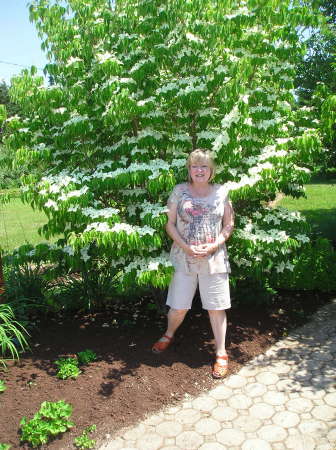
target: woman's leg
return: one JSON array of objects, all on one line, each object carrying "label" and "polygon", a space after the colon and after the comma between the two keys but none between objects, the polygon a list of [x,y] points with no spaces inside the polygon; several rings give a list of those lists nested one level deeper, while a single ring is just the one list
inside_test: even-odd
[{"label": "woman's leg", "polygon": [[164,334],[170,337],[173,337],[175,333],[178,328],[182,323],[188,310],[189,309],[176,309],[170,308],[170,309],[168,313],[168,321],[166,333]]},{"label": "woman's leg", "polygon": [[226,337],[227,323],[227,318],[225,310],[208,310],[211,325],[215,340],[216,351],[216,355],[221,356],[226,355],[225,341]]}]

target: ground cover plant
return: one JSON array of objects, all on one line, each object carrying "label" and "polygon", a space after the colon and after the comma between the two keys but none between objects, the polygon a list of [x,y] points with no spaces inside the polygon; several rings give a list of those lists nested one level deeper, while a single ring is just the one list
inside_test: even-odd
[{"label": "ground cover plant", "polygon": [[74,423],[69,420],[72,413],[72,406],[61,400],[57,402],[43,402],[39,410],[30,421],[25,417],[20,421],[21,429],[21,441],[26,441],[34,448],[48,443],[49,440],[66,431],[74,426]]},{"label": "ground cover plant", "polygon": [[76,437],[74,440],[74,445],[78,448],[82,449],[89,448],[94,448],[96,444],[96,440],[90,439],[89,433],[91,433],[96,430],[96,425],[92,425],[90,426],[89,426],[83,431],[81,436]]},{"label": "ground cover plant", "polygon": [[79,376],[81,372],[79,368],[78,367],[78,360],[75,358],[62,358],[56,361],[55,360],[55,364],[58,368],[57,377],[63,379],[71,378],[75,379]]},{"label": "ground cover plant", "polygon": [[0,393],[5,391],[7,388],[5,382],[2,380],[0,380]]}]

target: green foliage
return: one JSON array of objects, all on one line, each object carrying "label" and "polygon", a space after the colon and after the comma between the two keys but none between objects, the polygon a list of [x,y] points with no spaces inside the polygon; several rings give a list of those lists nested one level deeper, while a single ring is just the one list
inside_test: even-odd
[{"label": "green foliage", "polygon": [[83,432],[81,436],[76,437],[74,440],[74,445],[78,448],[82,449],[89,448],[94,448],[96,444],[96,440],[90,439],[89,434],[90,433],[96,430],[96,425],[91,425],[86,428]]},{"label": "green foliage", "polygon": [[50,439],[55,437],[59,434],[65,432],[75,425],[69,419],[72,413],[72,406],[62,400],[56,402],[43,402],[39,410],[29,422],[25,417],[20,421],[21,429],[21,441],[26,441],[34,448],[48,443]]},{"label": "green foliage", "polygon": [[2,443],[0,443],[0,450],[9,450],[11,447],[11,445]]},{"label": "green foliage", "polygon": [[[35,0],[30,6],[30,15],[43,39],[43,46],[51,59],[45,70],[55,83],[47,89],[33,67],[12,80],[11,98],[20,105],[22,115],[6,122],[8,133],[5,144],[16,152],[16,163],[49,168],[42,174],[30,174],[25,177],[23,198],[34,207],[46,212],[48,221],[41,231],[46,238],[61,234],[64,242],[56,248],[50,247],[46,262],[52,263],[58,255],[72,270],[79,272],[91,303],[96,293],[93,286],[108,286],[108,282],[96,284],[100,267],[111,270],[113,281],[125,290],[136,285],[163,289],[169,283],[173,270],[168,259],[170,242],[165,233],[167,197],[173,186],[186,179],[185,161],[190,151],[198,147],[212,149],[218,166],[216,181],[227,186],[237,214],[237,228],[230,242],[229,252],[238,278],[244,276],[254,262],[258,262],[251,272],[259,280],[284,266],[286,271],[293,269],[289,254],[306,243],[308,228],[302,219],[296,219],[283,211],[269,211],[266,206],[280,192],[297,197],[304,195],[302,187],[310,178],[308,167],[313,167],[322,152],[320,131],[309,124],[297,126],[296,102],[293,91],[296,65],[303,51],[299,34],[302,27],[319,27],[323,21],[313,2],[308,6],[297,0],[231,2],[203,1],[126,0],[122,2],[103,0],[92,2]],[[40,248],[30,257],[33,262],[44,250]]]},{"label": "green foliage", "polygon": [[2,380],[0,380],[0,393],[4,392],[7,388],[5,382]]},{"label": "green foliage", "polygon": [[325,84],[331,92],[336,93],[336,80],[334,71],[336,40],[336,10],[334,0],[320,0],[320,10],[325,20],[317,27],[312,28],[308,37],[305,42],[307,49],[300,62],[297,69],[296,85],[298,89],[299,98],[301,102],[306,101],[310,101],[319,83]]},{"label": "green foliage", "polygon": [[52,309],[47,301],[46,294],[48,287],[48,281],[45,276],[40,265],[22,264],[24,265],[8,264],[8,260],[4,267],[4,277],[6,285],[5,298],[10,305],[19,321],[28,329],[32,327],[31,320],[31,316],[45,314]]},{"label": "green foliage", "polygon": [[5,361],[9,356],[13,359],[19,359],[19,350],[23,351],[28,348],[28,344],[26,338],[28,333],[22,325],[16,320],[13,312],[11,307],[7,304],[0,304],[0,363],[4,366],[6,365]]},{"label": "green foliage", "polygon": [[81,372],[78,367],[78,362],[77,358],[60,358],[59,360],[55,361],[55,364],[58,368],[57,377],[61,379],[66,379],[71,378],[75,379],[79,376]]},{"label": "green foliage", "polygon": [[79,351],[77,355],[79,363],[85,365],[90,363],[96,360],[97,359],[97,355],[91,350],[90,349],[86,349],[86,350],[80,352]]},{"label": "green foliage", "polygon": [[329,240],[321,238],[300,249],[300,252],[293,255],[294,270],[292,272],[286,271],[277,276],[273,275],[271,282],[273,286],[284,289],[303,290],[316,290],[322,292],[331,292],[336,291],[336,279],[335,275],[336,259],[336,252]]}]

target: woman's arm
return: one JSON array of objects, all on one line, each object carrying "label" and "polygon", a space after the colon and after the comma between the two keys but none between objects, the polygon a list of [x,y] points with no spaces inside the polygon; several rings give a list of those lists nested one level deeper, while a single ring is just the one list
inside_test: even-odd
[{"label": "woman's arm", "polygon": [[191,256],[196,257],[201,257],[206,255],[205,250],[197,248],[197,247],[187,244],[183,239],[179,233],[176,227],[177,217],[177,204],[170,202],[168,206],[168,213],[167,211],[168,220],[166,226],[166,231],[167,233],[179,247],[181,247],[184,252]]}]

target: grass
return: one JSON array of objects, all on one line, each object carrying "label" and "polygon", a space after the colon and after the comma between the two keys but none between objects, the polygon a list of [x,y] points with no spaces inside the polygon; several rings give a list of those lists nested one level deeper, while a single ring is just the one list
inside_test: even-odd
[{"label": "grass", "polygon": [[309,184],[305,185],[307,198],[294,199],[290,197],[285,197],[280,201],[278,205],[293,210],[298,210],[306,217],[309,223],[311,223],[315,230],[324,237],[326,237],[335,242],[336,242],[336,179],[325,180],[321,179],[315,179]]},{"label": "grass", "polygon": [[13,198],[7,205],[0,205],[0,246],[6,251],[10,251],[17,247],[26,243],[36,244],[45,241],[38,233],[38,228],[47,222],[47,216],[42,212],[33,210],[29,205],[25,204],[18,198]]}]

